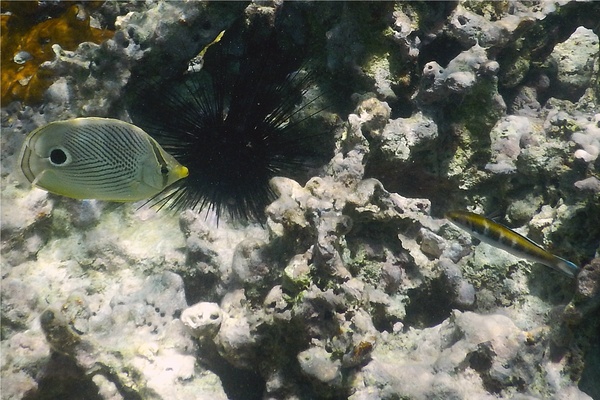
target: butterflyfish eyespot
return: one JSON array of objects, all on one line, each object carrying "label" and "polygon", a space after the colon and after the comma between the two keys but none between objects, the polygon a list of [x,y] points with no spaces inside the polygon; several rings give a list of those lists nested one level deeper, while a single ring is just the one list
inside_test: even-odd
[{"label": "butterflyfish eyespot", "polygon": [[37,129],[28,134],[23,145],[19,159],[19,164],[27,179],[38,187],[53,193],[77,199],[94,199],[112,201],[137,201],[153,197],[178,180],[187,176],[187,168],[183,167],[174,157],[164,151],[157,142],[139,127],[125,122],[113,119],[91,117],[54,122]]},{"label": "butterflyfish eyespot", "polygon": [[52,149],[50,153],[50,160],[53,165],[62,165],[66,163],[68,159],[67,154],[61,149]]}]

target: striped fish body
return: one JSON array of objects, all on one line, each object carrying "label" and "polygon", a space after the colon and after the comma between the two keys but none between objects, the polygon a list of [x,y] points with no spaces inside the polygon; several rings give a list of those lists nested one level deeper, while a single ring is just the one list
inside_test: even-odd
[{"label": "striped fish body", "polygon": [[556,256],[547,251],[531,240],[517,233],[503,225],[497,223],[480,215],[463,211],[451,211],[446,214],[445,217],[460,228],[470,233],[471,235],[488,244],[506,251],[511,254],[530,261],[543,264],[563,273],[570,277],[574,277],[580,269],[572,262]]},{"label": "striped fish body", "polygon": [[188,170],[162,149],[158,143],[141,129],[133,125],[119,120],[103,118],[78,118],[69,120],[50,123],[31,132],[26,138],[21,151],[19,162],[21,169],[28,180],[34,185],[50,192],[77,199],[93,199],[113,201],[135,201],[149,198],[159,193],[176,181],[188,175]]}]

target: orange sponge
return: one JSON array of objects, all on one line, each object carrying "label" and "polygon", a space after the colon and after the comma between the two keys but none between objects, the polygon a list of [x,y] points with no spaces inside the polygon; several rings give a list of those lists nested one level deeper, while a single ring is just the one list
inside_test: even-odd
[{"label": "orange sponge", "polygon": [[[13,100],[20,100],[28,104],[40,102],[46,89],[59,77],[52,72],[40,67],[42,63],[53,59],[54,55],[52,45],[59,44],[64,50],[74,51],[80,43],[87,42],[100,43],[113,36],[114,31],[99,29],[91,27],[89,16],[81,4],[76,4],[69,7],[58,17],[35,23],[31,15],[37,6],[37,2],[2,2],[2,8],[6,11],[8,6],[10,14],[1,15],[1,61],[2,65],[1,78],[1,100],[2,106]],[[10,3],[27,5],[27,7],[9,7]]]}]

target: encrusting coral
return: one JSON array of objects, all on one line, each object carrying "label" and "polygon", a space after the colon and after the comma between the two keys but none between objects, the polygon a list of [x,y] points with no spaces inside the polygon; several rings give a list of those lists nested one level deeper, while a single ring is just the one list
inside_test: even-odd
[{"label": "encrusting coral", "polygon": [[58,44],[62,48],[70,51],[75,50],[80,43],[87,42],[100,43],[107,39],[112,38],[114,31],[95,28],[90,25],[89,9],[97,6],[99,2],[86,2],[85,7],[81,4],[74,4],[65,9],[58,17],[45,20],[40,22],[35,18],[35,14],[40,6],[37,2],[2,2],[1,31],[1,61],[2,65],[1,80],[2,87],[1,94],[1,103],[5,105],[14,100],[21,100],[30,105],[41,101],[43,95],[46,90],[58,77],[44,68],[44,62],[52,60],[55,56],[53,45]]}]

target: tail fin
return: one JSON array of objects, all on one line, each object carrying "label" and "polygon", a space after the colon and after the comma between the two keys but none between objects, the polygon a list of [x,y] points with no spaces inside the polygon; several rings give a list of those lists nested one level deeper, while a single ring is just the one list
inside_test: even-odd
[{"label": "tail fin", "polygon": [[581,269],[574,263],[562,258],[555,256],[555,261],[553,265],[556,269],[564,273],[573,279]]}]

